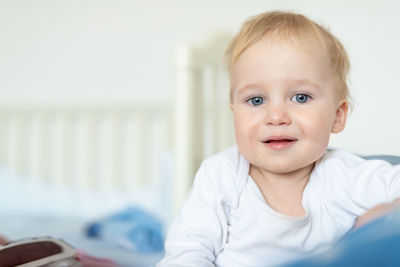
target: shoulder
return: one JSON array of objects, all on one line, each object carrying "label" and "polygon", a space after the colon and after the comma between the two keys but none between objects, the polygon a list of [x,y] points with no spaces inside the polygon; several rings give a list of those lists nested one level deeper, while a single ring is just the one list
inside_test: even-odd
[{"label": "shoulder", "polygon": [[333,150],[328,150],[317,164],[317,166],[326,168],[337,167],[348,167],[352,168],[356,165],[362,164],[366,160],[356,154],[349,151],[338,149],[331,149]]},{"label": "shoulder", "polygon": [[[317,163],[314,169],[313,181],[316,189],[320,192],[320,197],[322,197],[327,205],[346,211],[345,213],[354,214],[358,216],[367,210],[381,203],[392,201],[400,195],[400,165],[393,165],[384,159],[367,157],[363,157],[351,152],[343,150],[333,150],[327,152]],[[335,202],[335,205],[330,205]]]},{"label": "shoulder", "polygon": [[335,149],[326,152],[324,156],[316,163],[315,170],[319,180],[331,186],[337,185],[340,186],[355,186],[355,183],[361,182],[364,183],[369,183],[373,182],[373,177],[380,178],[393,176],[400,169],[400,165],[394,166],[387,161],[378,157],[379,158],[363,157],[347,150]]},{"label": "shoulder", "polygon": [[202,162],[201,167],[205,169],[207,173],[213,176],[218,180],[224,180],[231,179],[235,182],[240,184],[242,179],[248,176],[249,164],[245,158],[241,155],[237,147],[238,146],[232,146],[206,159]]},{"label": "shoulder", "polygon": [[232,146],[208,158],[203,161],[199,170],[204,179],[208,179],[212,187],[219,193],[224,192],[232,197],[234,195],[239,196],[248,178],[249,164],[245,158],[240,153],[237,146]]},{"label": "shoulder", "polygon": [[352,152],[340,149],[334,149],[326,152],[325,154],[317,164],[316,168],[325,169],[331,172],[340,172],[347,171],[351,173],[367,172],[378,169],[392,168],[393,166],[390,161],[386,160],[385,156],[361,156]]},{"label": "shoulder", "polygon": [[229,171],[232,173],[239,174],[245,171],[249,172],[248,171],[248,163],[243,157],[238,150],[237,146],[232,146],[208,158],[203,161],[202,165],[211,168],[222,171]]}]

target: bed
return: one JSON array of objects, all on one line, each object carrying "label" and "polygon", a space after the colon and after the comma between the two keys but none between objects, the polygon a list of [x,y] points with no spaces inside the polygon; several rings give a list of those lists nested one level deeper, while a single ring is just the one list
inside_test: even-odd
[{"label": "bed", "polygon": [[10,103],[0,107],[0,222],[0,233],[11,239],[17,239],[36,236],[51,236],[63,239],[75,247],[92,255],[112,259],[122,266],[153,266],[162,256],[164,252],[136,253],[122,249],[104,240],[89,238],[86,234],[87,225],[127,206],[138,207],[160,219],[165,231],[189,190],[196,170],[203,158],[233,144],[233,127],[229,108],[228,79],[223,66],[222,55],[230,35],[218,33],[197,46],[186,43],[177,44],[175,54],[175,84],[174,101],[170,106],[146,105],[65,103],[43,105]]}]

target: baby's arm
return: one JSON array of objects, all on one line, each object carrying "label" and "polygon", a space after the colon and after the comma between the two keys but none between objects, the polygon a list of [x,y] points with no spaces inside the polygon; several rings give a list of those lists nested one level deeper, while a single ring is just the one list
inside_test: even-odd
[{"label": "baby's arm", "polygon": [[375,219],[393,211],[394,210],[399,208],[400,206],[400,198],[398,198],[393,201],[394,202],[382,204],[376,206],[359,217],[356,221],[355,228],[361,227],[362,226]]},{"label": "baby's arm", "polygon": [[227,232],[227,220],[225,207],[219,193],[212,184],[211,179],[218,178],[207,173],[207,168],[204,163],[200,168],[195,178],[193,187],[187,199],[178,215],[175,219],[170,229],[165,245],[166,253],[165,258],[156,266],[213,266],[216,258],[226,240]]}]

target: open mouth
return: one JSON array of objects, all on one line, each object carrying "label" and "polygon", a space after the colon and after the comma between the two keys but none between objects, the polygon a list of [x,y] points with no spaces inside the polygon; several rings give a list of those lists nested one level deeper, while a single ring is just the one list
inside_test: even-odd
[{"label": "open mouth", "polygon": [[282,143],[293,142],[296,140],[292,139],[272,139],[270,140],[264,141],[264,143]]},{"label": "open mouth", "polygon": [[272,136],[270,137],[264,141],[262,142],[270,144],[279,143],[288,143],[292,142],[297,141],[297,139],[289,137],[276,136]]},{"label": "open mouth", "polygon": [[293,144],[298,140],[293,138],[287,137],[271,137],[264,141],[263,141],[268,147],[274,150],[283,150],[287,149],[293,145]]}]

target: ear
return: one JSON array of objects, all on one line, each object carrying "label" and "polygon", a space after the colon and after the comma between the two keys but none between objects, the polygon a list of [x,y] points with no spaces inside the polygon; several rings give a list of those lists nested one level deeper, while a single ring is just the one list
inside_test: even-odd
[{"label": "ear", "polygon": [[233,111],[233,104],[231,102],[230,107],[231,111]]},{"label": "ear", "polygon": [[332,127],[331,132],[334,133],[338,133],[342,131],[345,127],[348,111],[348,105],[347,101],[343,101],[345,100],[341,101],[336,110],[336,116],[335,121]]}]

